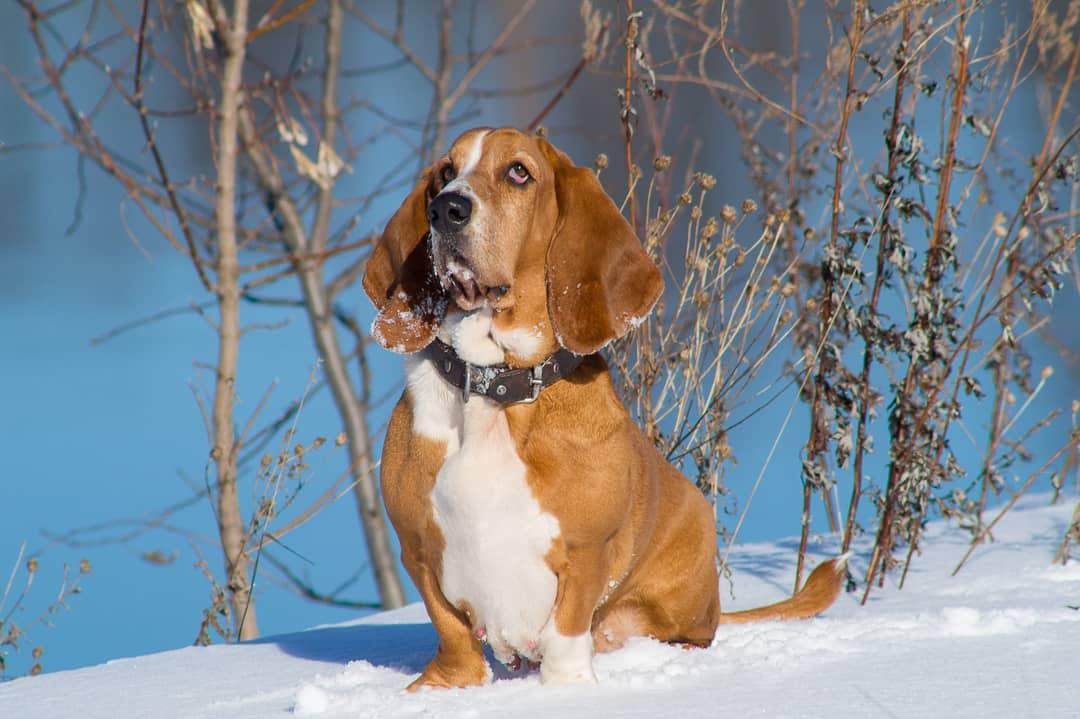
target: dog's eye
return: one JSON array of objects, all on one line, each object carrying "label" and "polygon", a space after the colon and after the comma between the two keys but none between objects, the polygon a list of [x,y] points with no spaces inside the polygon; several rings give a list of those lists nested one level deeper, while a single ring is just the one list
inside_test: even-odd
[{"label": "dog's eye", "polygon": [[456,172],[453,166],[448,164],[449,165],[444,166],[440,174],[441,179],[444,185],[454,180],[456,176]]},{"label": "dog's eye", "polygon": [[522,163],[518,162],[511,165],[507,172],[508,179],[515,184],[520,185],[524,185],[532,178],[528,171]]}]

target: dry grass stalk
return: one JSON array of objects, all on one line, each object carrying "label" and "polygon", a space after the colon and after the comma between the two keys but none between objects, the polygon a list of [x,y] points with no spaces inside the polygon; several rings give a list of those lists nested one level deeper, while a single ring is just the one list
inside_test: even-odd
[{"label": "dry grass stalk", "polygon": [[739,209],[723,205],[716,216],[707,216],[707,198],[717,181],[710,174],[696,173],[680,193],[669,202],[657,202],[656,192],[672,161],[663,155],[654,161],[654,172],[645,194],[648,207],[663,207],[647,218],[645,247],[663,266],[668,288],[649,322],[612,347],[611,358],[620,378],[625,402],[663,453],[715,500],[728,493],[723,474],[733,455],[726,438],[734,408],[749,412],[746,394],[791,331],[794,314],[790,306],[792,266],[777,270],[774,264],[784,235],[784,222],[768,215],[753,238],[740,244],[736,234],[751,234],[757,209],[755,202],[746,200]]}]

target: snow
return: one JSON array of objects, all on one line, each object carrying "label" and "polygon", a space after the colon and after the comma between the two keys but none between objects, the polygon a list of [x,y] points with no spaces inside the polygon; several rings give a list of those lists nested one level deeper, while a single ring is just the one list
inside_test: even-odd
[{"label": "snow", "polygon": [[[535,672],[516,676],[496,666],[492,683],[481,688],[402,693],[433,653],[436,637],[420,604],[351,622],[243,644],[188,648],[0,684],[0,716],[11,719],[262,717],[282,716],[347,717],[676,717],[1080,717],[1080,611],[1072,608],[1080,604],[1080,563],[1054,567],[1049,561],[1070,517],[1070,506],[1045,507],[1045,497],[1022,502],[995,528],[995,543],[979,548],[956,578],[949,575],[967,548],[967,535],[940,522],[928,527],[924,554],[914,561],[903,592],[888,584],[861,607],[857,595],[843,595],[824,616],[805,622],[722,625],[711,649],[690,651],[641,638],[594,661],[599,685],[542,687]],[[739,546],[732,554],[736,599],[726,581],[722,589],[726,609],[744,608],[779,599],[790,590],[794,541]],[[864,569],[868,546],[862,545],[852,559],[856,573]],[[817,547],[817,559],[829,555],[829,540]]]}]

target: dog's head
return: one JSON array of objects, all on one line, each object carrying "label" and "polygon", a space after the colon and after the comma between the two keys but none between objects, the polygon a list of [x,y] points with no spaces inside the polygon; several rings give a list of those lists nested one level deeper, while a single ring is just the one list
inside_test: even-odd
[{"label": "dog's head", "polygon": [[504,349],[521,360],[540,360],[560,346],[582,355],[597,351],[647,316],[663,289],[660,273],[591,170],[574,165],[568,157],[545,140],[509,128],[469,130],[456,140],[446,155],[427,170],[390,222],[369,259],[362,284],[378,311],[372,335],[387,349],[409,353],[425,348],[435,337],[447,313],[489,311],[501,337],[529,335],[531,341]]}]

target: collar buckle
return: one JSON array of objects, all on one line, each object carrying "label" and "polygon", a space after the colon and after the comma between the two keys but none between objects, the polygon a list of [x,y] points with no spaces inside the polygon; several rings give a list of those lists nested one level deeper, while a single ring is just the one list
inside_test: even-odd
[{"label": "collar buckle", "polygon": [[531,396],[520,401],[521,404],[531,404],[537,400],[544,385],[542,375],[546,362],[538,365],[534,365],[530,370],[530,375],[529,379],[531,391]]}]

